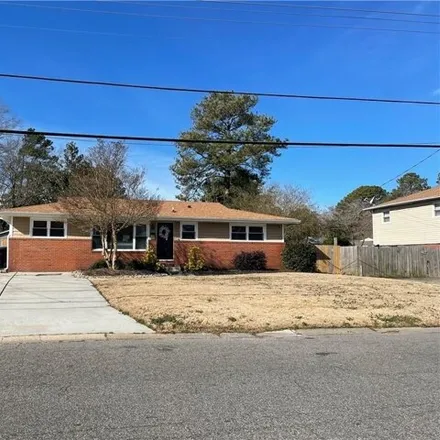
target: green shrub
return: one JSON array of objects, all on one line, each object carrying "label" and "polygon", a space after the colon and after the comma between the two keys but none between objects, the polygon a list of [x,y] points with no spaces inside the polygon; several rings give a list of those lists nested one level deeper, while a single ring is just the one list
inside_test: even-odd
[{"label": "green shrub", "polygon": [[157,262],[154,269],[157,273],[168,273],[167,268],[163,263]]},{"label": "green shrub", "polygon": [[[107,269],[108,267],[106,261],[102,259],[95,262],[91,265],[89,266],[89,270],[103,269]],[[116,262],[115,266],[116,270],[122,270],[126,268],[127,264],[124,262],[120,260],[116,260]]]},{"label": "green shrub", "polygon": [[199,271],[203,269],[205,265],[205,261],[203,257],[202,252],[200,248],[196,246],[194,246],[189,249],[188,254],[188,261],[186,265],[185,264],[185,269],[189,271]]},{"label": "green shrub", "polygon": [[106,261],[105,262],[104,258],[93,263],[89,266],[89,270],[93,270],[98,269],[108,268]]},{"label": "green shrub", "polygon": [[315,272],[316,268],[316,261],[317,259],[315,246],[309,243],[305,242],[287,242],[283,251],[282,257],[285,268],[291,270],[298,272]]},{"label": "green shrub", "polygon": [[149,248],[148,250],[147,248],[145,255],[143,259],[143,261],[147,266],[152,268],[153,269],[155,268],[157,261],[158,261],[157,256],[153,248]]},{"label": "green shrub", "polygon": [[140,270],[138,271],[145,270],[154,271],[155,269],[155,265],[150,264],[145,261],[145,259],[134,259],[129,261],[128,261],[125,266],[127,266],[125,268],[129,270]]},{"label": "green shrub", "polygon": [[233,263],[236,270],[241,270],[246,271],[265,270],[267,266],[267,259],[265,253],[262,251],[255,251],[251,252],[242,252],[234,257]]}]

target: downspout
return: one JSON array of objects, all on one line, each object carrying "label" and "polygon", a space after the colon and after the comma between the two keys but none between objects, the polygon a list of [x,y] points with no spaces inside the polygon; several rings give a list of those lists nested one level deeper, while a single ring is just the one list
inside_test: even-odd
[{"label": "downspout", "polygon": [[10,238],[12,234],[13,228],[13,216],[11,216],[11,220],[9,224],[9,232],[7,238],[7,243],[6,256],[7,256],[6,260],[6,264],[5,271],[8,272],[9,270],[10,249]]}]

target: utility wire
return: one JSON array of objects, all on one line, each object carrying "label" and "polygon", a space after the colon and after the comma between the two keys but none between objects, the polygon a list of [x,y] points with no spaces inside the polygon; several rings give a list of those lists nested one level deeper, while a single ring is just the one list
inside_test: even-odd
[{"label": "utility wire", "polygon": [[[74,33],[92,35],[112,36],[123,37],[130,37],[138,39],[147,39],[151,41],[157,40],[157,35],[141,35],[120,33],[104,32],[83,30],[71,29],[59,28],[37,27],[32,26],[18,25],[0,24],[0,27],[6,28],[17,29],[28,29],[33,30],[52,31],[59,32]],[[171,36],[161,36],[161,39],[182,39],[191,38],[188,36],[179,36],[175,37]]]},{"label": "utility wire", "polygon": [[381,187],[383,187],[392,182],[396,180],[408,172],[412,170],[435,155],[440,152],[440,149],[438,149],[432,153],[412,166],[399,174],[391,179],[388,180],[381,185]]},{"label": "utility wire", "polygon": [[30,80],[75,84],[90,85],[140,89],[192,93],[210,93],[240,95],[247,95],[263,97],[325,100],[348,101],[385,103],[404,104],[431,105],[440,105],[440,102],[434,101],[408,100],[400,99],[377,98],[357,97],[333,96],[296,94],[282,93],[257,92],[209,89],[160,86],[101,81],[89,80],[83,80],[68,78],[51,77],[31,75],[13,74],[0,72],[0,78],[8,78]]},{"label": "utility wire", "polygon": [[121,140],[122,141],[141,141],[154,142],[181,143],[221,145],[227,145],[234,144],[262,146],[291,147],[297,146],[310,147],[342,147],[397,148],[433,148],[440,149],[440,144],[400,143],[365,143],[317,142],[304,142],[282,141],[278,142],[270,141],[238,140],[234,139],[230,140],[190,139],[155,137],[136,136],[114,135],[103,134],[58,132],[42,131],[36,131],[5,129],[0,129],[0,134],[25,135],[43,135],[49,137],[67,137],[72,138]]},{"label": "utility wire", "polygon": [[239,20],[215,18],[194,17],[186,16],[173,16],[153,14],[146,14],[140,13],[90,9],[63,7],[35,4],[11,3],[5,2],[1,2],[0,5],[18,6],[61,10],[97,13],[106,14],[144,17],[157,18],[161,18],[181,20],[206,21],[211,22],[222,22],[240,24],[249,24],[268,25],[301,27],[330,28],[350,29],[359,30],[385,31],[411,33],[440,35],[440,32],[409,29],[381,28],[371,27],[358,27],[339,25],[313,24],[307,23],[268,22],[247,20]]},{"label": "utility wire", "polygon": [[[361,12],[383,14],[403,15],[412,16],[437,17],[440,17],[440,15],[438,14],[418,13],[401,11],[390,11],[378,10],[364,9],[348,8],[328,6],[321,6],[298,4],[291,2],[283,1],[285,2],[279,3],[271,2],[270,1],[270,6],[275,7],[301,8],[306,9],[333,10],[342,11]],[[267,4],[268,2],[234,1],[227,1],[205,0],[202,2],[207,4],[211,3],[232,4],[245,5],[268,6]]]},{"label": "utility wire", "polygon": [[[373,17],[361,16],[325,14],[308,14],[298,12],[296,13],[280,11],[253,9],[219,8],[220,7],[209,7],[191,4],[189,5],[181,3],[177,4],[171,4],[163,2],[159,3],[150,2],[146,1],[142,2],[130,1],[108,1],[100,3],[105,3],[131,5],[161,8],[174,8],[197,9],[207,11],[228,11],[242,13],[255,13],[272,14],[286,16],[315,17],[322,18],[358,19],[363,20],[386,21],[422,24],[431,24],[440,25],[440,22],[436,21],[425,21],[404,19],[385,17]],[[271,6],[269,5],[263,4],[260,6]],[[214,2],[205,2],[208,3],[216,3]]]}]

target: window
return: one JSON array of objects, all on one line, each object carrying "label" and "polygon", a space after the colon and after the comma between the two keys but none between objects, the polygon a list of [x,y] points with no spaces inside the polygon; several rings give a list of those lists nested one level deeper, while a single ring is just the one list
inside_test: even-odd
[{"label": "window", "polygon": [[150,238],[154,240],[155,238],[156,240],[156,234],[157,224],[155,222],[151,222],[153,223],[150,223]]},{"label": "window", "polygon": [[92,234],[92,249],[102,249],[102,246],[100,234],[96,229],[93,229]]},{"label": "window", "polygon": [[231,229],[231,239],[234,240],[247,240],[247,227],[245,226],[232,226]]},{"label": "window", "polygon": [[134,228],[133,226],[129,226],[125,228],[124,228],[118,232],[116,237],[117,245],[117,249],[120,250],[129,250],[133,249],[133,236]]},{"label": "window", "polygon": [[53,237],[64,237],[64,222],[55,221],[51,221],[50,224],[50,236]]},{"label": "window", "polygon": [[249,226],[249,235],[248,233],[249,240],[259,241],[263,241],[264,239],[264,234],[263,227],[261,226]]},{"label": "window", "polygon": [[196,224],[182,224],[181,227],[181,238],[184,239],[195,240],[197,237],[196,228]]},{"label": "window", "polygon": [[34,220],[32,228],[32,236],[37,237],[65,237],[65,223],[62,221],[54,221],[38,220]]},{"label": "window", "polygon": [[136,231],[135,240],[135,248],[143,250],[146,249],[147,245],[147,225],[136,225],[135,227]]},{"label": "window", "polygon": [[385,223],[389,223],[391,221],[390,212],[391,211],[384,211],[383,214],[383,222]]},{"label": "window", "polygon": [[440,201],[439,203],[435,203],[434,206],[434,216],[439,217],[440,217]]},{"label": "window", "polygon": [[47,232],[47,221],[35,221],[33,222],[32,235],[34,236],[41,237],[45,237],[48,235]]},{"label": "window", "polygon": [[[145,250],[147,245],[147,238],[148,234],[147,229],[147,225],[143,224],[137,224],[139,225],[129,226],[124,228],[118,232],[116,237],[117,243],[117,249],[122,251],[127,250]],[[102,244],[100,234],[95,228],[92,232],[92,249],[97,250],[102,248]],[[109,235],[107,239],[109,244],[111,243],[111,238]]]},{"label": "window", "polygon": [[231,225],[231,240],[256,241],[262,241],[265,239],[265,235],[264,226],[258,225],[260,226],[253,225],[245,226]]}]

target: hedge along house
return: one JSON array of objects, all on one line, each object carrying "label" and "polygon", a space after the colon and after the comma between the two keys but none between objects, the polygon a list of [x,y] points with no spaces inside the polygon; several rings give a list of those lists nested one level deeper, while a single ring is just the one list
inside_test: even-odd
[{"label": "hedge along house", "polygon": [[[233,259],[239,252],[261,250],[265,252],[269,269],[280,269],[282,265],[281,260],[281,253],[284,246],[284,226],[301,223],[295,219],[231,209],[219,203],[197,202],[162,201],[155,221],[140,223],[126,228],[117,235],[118,257],[123,260],[141,258],[149,246],[155,249],[159,260],[178,265],[185,264],[189,248],[196,246],[201,248],[207,265],[220,268],[231,268]],[[0,218],[9,223],[7,266],[8,271],[28,271],[32,272],[71,271],[88,268],[92,263],[102,259],[101,242],[100,237],[92,231],[84,232],[68,221],[68,216],[59,203],[45,204],[0,210]]]}]

